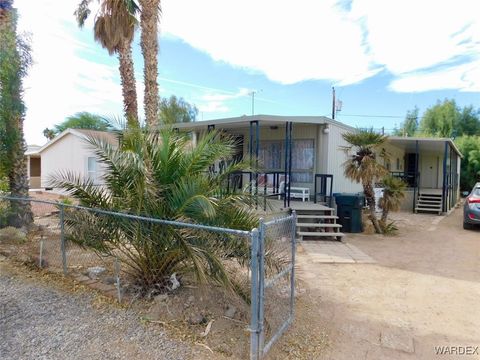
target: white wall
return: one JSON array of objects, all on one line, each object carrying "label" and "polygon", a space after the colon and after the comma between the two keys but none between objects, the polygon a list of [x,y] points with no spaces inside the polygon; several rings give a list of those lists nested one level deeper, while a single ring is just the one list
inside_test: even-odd
[{"label": "white wall", "polygon": [[329,133],[325,135],[328,149],[326,156],[328,165],[327,168],[327,173],[333,174],[333,193],[343,192],[354,193],[363,191],[361,184],[355,183],[345,177],[343,163],[349,158],[345,152],[341,147],[349,145],[343,138],[341,135],[350,131],[339,126],[330,124],[329,127]]},{"label": "white wall", "polygon": [[[89,144],[83,139],[71,134],[66,134],[66,135],[41,152],[41,188],[51,187],[50,179],[54,174],[58,174],[62,172],[68,171],[86,178],[87,172],[87,161],[88,157],[94,157],[95,155],[93,150],[89,148]],[[102,167],[97,163],[97,174],[99,178],[103,174]]]}]

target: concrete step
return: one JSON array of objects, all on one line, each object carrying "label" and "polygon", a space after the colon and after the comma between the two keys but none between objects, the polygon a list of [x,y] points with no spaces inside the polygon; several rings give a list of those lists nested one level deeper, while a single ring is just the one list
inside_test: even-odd
[{"label": "concrete step", "polygon": [[421,194],[420,193],[419,198],[430,199],[442,199],[442,195],[431,195]]},{"label": "concrete step", "polygon": [[297,221],[297,227],[311,227],[324,228],[322,227],[331,228],[341,228],[342,226],[342,225],[334,223],[330,224],[326,223],[298,223]]},{"label": "concrete step", "polygon": [[435,200],[433,199],[419,199],[418,202],[421,203],[430,203],[437,204],[442,202],[442,199]]},{"label": "concrete step", "polygon": [[346,235],[344,233],[336,232],[298,232],[297,234],[304,237],[306,236],[323,237],[342,237]]},{"label": "concrete step", "polygon": [[307,214],[303,214],[301,215],[297,215],[297,219],[308,219],[306,218],[313,219],[338,219],[338,216],[332,215],[323,215]]},{"label": "concrete step", "polygon": [[417,207],[432,208],[437,208],[442,207],[442,205],[441,203],[435,204],[431,204],[419,202],[418,201],[416,205]]},{"label": "concrete step", "polygon": [[442,208],[441,207],[437,208],[429,208],[421,207],[417,207],[416,206],[415,211],[419,211],[436,212],[441,212],[442,210]]}]

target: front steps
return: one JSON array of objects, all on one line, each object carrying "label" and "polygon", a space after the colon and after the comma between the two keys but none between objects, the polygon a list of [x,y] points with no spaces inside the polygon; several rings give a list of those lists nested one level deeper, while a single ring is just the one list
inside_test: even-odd
[{"label": "front steps", "polygon": [[436,213],[440,215],[442,212],[442,194],[437,194],[421,192],[418,197],[415,208],[415,213],[422,212],[432,213]]},{"label": "front steps", "polygon": [[297,234],[300,240],[335,240],[340,241],[344,235],[340,230],[342,226],[336,223],[338,218],[335,214],[334,209],[325,207],[320,209],[296,209],[297,217]]}]

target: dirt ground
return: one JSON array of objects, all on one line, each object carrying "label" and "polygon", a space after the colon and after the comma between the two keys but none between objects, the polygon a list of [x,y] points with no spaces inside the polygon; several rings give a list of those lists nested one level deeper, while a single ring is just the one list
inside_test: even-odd
[{"label": "dirt ground", "polygon": [[[315,311],[309,311],[310,321],[316,323],[319,332],[325,332],[328,339],[327,346],[316,359],[456,359],[461,358],[480,359],[480,235],[480,230],[467,231],[462,229],[462,209],[457,209],[448,217],[434,215],[401,213],[395,215],[400,235],[388,237],[359,234],[349,234],[345,241],[354,245],[376,260],[376,264],[338,264],[312,263],[307,255],[300,251],[298,257],[298,276],[307,286],[307,293],[311,303],[317,303]],[[437,355],[434,347],[467,347],[475,355]],[[449,348],[460,353],[465,350]]]}]

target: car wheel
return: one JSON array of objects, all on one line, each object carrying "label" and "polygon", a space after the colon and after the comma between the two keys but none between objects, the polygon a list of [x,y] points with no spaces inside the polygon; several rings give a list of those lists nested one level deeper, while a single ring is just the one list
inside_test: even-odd
[{"label": "car wheel", "polygon": [[467,230],[471,230],[473,228],[472,224],[466,223],[468,222],[463,222],[463,229]]}]

